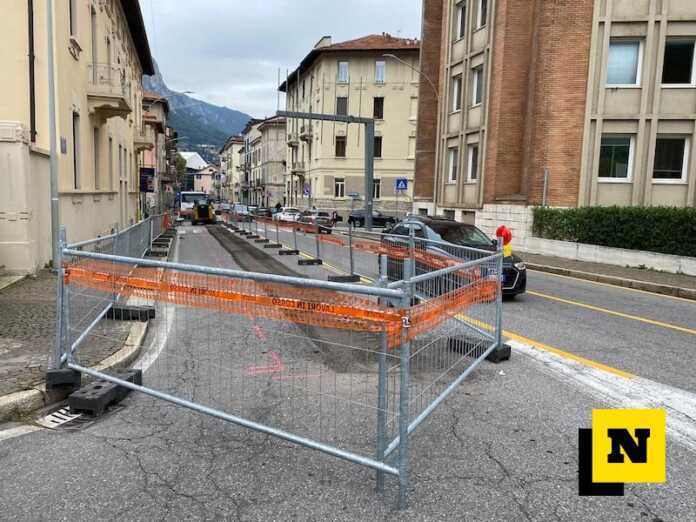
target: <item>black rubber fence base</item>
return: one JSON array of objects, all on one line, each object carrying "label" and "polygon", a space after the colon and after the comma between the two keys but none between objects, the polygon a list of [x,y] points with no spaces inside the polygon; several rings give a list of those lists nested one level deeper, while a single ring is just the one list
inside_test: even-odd
[{"label": "black rubber fence base", "polygon": [[46,390],[50,392],[55,391],[60,391],[66,393],[70,393],[80,388],[81,384],[81,373],[68,368],[63,368],[61,369],[49,369],[46,373]]},{"label": "black rubber fence base", "polygon": [[327,277],[327,280],[331,282],[336,282],[351,283],[360,282],[360,276],[354,274],[352,275],[331,275]]},{"label": "black rubber fence base", "polygon": [[270,240],[265,238],[261,238],[259,239],[255,239],[254,242],[257,243],[269,243],[270,241]]},{"label": "black rubber fence base", "polygon": [[298,265],[302,266],[313,265],[322,265],[323,263],[324,262],[320,259],[312,258],[308,259],[299,259],[298,261]]},{"label": "black rubber fence base", "polygon": [[268,243],[270,244],[265,244],[264,247],[266,249],[278,249],[282,248],[282,245],[277,243]]},{"label": "black rubber fence base", "polygon": [[[101,416],[108,407],[117,403],[124,399],[130,391],[129,389],[105,380],[97,380],[83,387],[69,395],[68,400],[68,404],[71,410],[77,412],[84,412],[94,416]],[[113,376],[134,384],[142,385],[142,370],[138,369],[133,369],[122,373],[116,374]]]},{"label": "black rubber fence base", "polygon": [[279,255],[299,255],[299,250],[295,249],[280,249],[278,252]]},{"label": "black rubber fence base", "polygon": [[115,305],[106,313],[106,318],[109,319],[133,321],[139,321],[144,322],[155,318],[155,306],[139,306],[119,305]]}]

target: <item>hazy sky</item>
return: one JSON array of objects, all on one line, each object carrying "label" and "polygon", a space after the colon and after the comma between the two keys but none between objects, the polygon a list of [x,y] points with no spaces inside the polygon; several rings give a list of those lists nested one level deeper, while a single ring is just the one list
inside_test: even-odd
[{"label": "hazy sky", "polygon": [[271,114],[275,111],[278,67],[285,74],[286,69],[293,70],[322,35],[331,35],[334,42],[351,39],[369,34],[385,32],[404,37],[420,37],[421,0],[140,0],[152,52],[169,87],[177,91],[194,90],[194,96],[209,102],[240,110],[257,117]]}]

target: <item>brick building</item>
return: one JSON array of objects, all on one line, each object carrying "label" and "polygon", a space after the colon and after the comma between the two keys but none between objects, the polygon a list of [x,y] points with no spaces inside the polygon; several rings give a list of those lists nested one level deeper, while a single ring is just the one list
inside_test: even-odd
[{"label": "brick building", "polygon": [[508,223],[522,240],[531,230],[531,206],[543,204],[562,207],[589,205],[655,205],[694,206],[696,188],[696,164],[692,160],[696,140],[696,3],[691,0],[565,0],[543,1],[519,0],[424,0],[420,90],[414,212],[446,214],[459,220],[474,221],[489,232],[500,223]]}]

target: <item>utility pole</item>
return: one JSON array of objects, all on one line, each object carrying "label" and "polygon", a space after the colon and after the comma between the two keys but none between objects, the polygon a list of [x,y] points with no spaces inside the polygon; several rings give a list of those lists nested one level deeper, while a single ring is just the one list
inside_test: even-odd
[{"label": "utility pole", "polygon": [[364,149],[365,157],[365,226],[368,231],[372,229],[374,166],[374,119],[363,117],[332,115],[334,114],[311,113],[292,111],[277,111],[277,115],[289,118],[312,120],[354,123],[365,125],[365,145]]},{"label": "utility pole", "polygon": [[55,85],[54,56],[53,0],[46,0],[47,11],[48,69],[48,99],[50,154],[50,183],[51,205],[51,223],[52,257],[54,271],[61,268],[56,266],[60,258],[59,254],[60,228],[59,201],[59,179],[57,149],[57,143]]}]

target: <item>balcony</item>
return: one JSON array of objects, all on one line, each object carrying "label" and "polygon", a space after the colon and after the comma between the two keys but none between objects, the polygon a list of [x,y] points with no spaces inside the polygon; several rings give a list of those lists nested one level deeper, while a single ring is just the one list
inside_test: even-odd
[{"label": "balcony", "polygon": [[310,142],[312,139],[312,126],[310,125],[302,125],[300,131],[300,140],[307,142]]},{"label": "balcony", "polygon": [[297,147],[299,144],[297,133],[288,132],[287,137],[287,145],[291,147]]},{"label": "balcony", "polygon": [[131,83],[126,79],[125,70],[109,64],[88,64],[87,96],[89,112],[105,121],[110,118],[117,117],[125,118],[132,112],[131,101]]},{"label": "balcony", "polygon": [[301,161],[303,162],[293,162],[292,164],[291,173],[294,174],[300,175],[304,175],[305,171],[305,162]]},{"label": "balcony", "polygon": [[148,134],[144,132],[136,132],[134,136],[134,147],[136,152],[151,150],[154,148],[154,142]]}]

